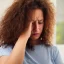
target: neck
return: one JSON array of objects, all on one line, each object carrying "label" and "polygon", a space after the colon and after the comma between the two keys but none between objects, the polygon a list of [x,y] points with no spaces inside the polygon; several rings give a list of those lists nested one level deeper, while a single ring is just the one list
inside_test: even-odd
[{"label": "neck", "polygon": [[30,40],[30,43],[33,45],[38,45],[39,41],[40,40]]}]

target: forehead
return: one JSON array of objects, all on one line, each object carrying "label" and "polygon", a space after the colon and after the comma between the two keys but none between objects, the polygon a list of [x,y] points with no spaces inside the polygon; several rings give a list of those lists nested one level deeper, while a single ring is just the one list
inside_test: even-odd
[{"label": "forehead", "polygon": [[38,20],[36,19],[40,20],[43,19],[43,11],[40,9],[34,9],[36,10],[31,10],[28,14],[28,18],[30,18],[32,20]]}]

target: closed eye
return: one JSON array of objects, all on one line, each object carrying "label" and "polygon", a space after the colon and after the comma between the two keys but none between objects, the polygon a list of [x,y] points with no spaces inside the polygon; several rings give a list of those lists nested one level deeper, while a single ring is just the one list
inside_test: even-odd
[{"label": "closed eye", "polygon": [[43,24],[43,20],[38,20],[39,25],[40,24]]}]

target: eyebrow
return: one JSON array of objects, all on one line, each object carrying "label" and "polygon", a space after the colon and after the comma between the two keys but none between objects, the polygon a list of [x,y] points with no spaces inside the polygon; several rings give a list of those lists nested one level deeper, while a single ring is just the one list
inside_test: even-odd
[{"label": "eyebrow", "polygon": [[[43,21],[43,19],[39,19],[41,20],[37,20],[38,21]],[[33,22],[36,21],[36,20],[32,20]]]}]

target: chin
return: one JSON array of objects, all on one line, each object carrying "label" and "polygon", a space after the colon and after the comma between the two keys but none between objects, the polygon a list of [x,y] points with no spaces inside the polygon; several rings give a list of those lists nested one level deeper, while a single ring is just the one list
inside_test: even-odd
[{"label": "chin", "polygon": [[36,40],[40,38],[38,37],[32,37],[29,39],[34,40]]}]

